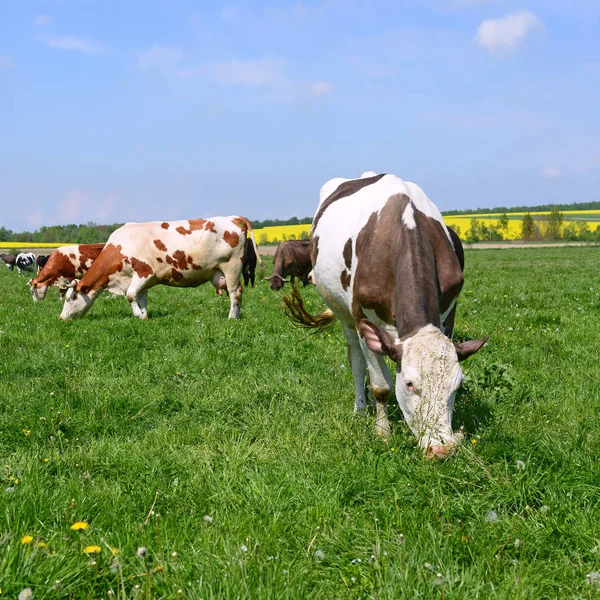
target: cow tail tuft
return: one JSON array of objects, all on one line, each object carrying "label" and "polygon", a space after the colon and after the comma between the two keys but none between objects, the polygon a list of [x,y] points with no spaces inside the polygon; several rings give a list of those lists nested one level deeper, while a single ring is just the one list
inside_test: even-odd
[{"label": "cow tail tuft", "polygon": [[285,304],[285,310],[287,318],[295,325],[301,327],[309,329],[316,329],[316,332],[322,332],[332,327],[336,317],[332,311],[328,309],[317,315],[310,314],[306,309],[302,298],[295,285],[291,285],[291,295],[283,294],[283,301]]}]

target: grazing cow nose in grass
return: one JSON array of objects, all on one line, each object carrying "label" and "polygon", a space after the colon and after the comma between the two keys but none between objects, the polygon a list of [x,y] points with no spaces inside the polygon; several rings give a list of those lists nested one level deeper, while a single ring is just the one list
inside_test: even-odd
[{"label": "grazing cow nose in grass", "polygon": [[453,455],[456,449],[456,444],[447,444],[445,445],[433,445],[429,446],[426,450],[426,457],[429,459],[444,459],[448,458]]}]

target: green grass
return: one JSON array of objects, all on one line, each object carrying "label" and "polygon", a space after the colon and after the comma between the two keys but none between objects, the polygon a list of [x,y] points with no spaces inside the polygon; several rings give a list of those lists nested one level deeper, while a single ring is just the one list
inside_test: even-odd
[{"label": "green grass", "polygon": [[[395,407],[391,412],[393,432],[389,444],[375,437],[372,418],[353,417],[353,386],[340,325],[329,334],[308,336],[287,324],[278,295],[263,282],[245,292],[240,322],[227,321],[229,301],[216,296],[211,285],[189,291],[157,287],[149,292],[149,322],[135,320],[126,301],[102,296],[83,320],[63,323],[56,289],[41,304],[31,302],[23,277],[0,268],[0,585],[2,597],[13,598],[29,586],[37,598],[134,598],[269,598],[486,599],[600,598],[600,587],[586,584],[586,573],[600,570],[600,294],[599,248],[467,251],[466,282],[457,317],[457,338],[491,336],[485,348],[463,365],[468,378],[457,400],[454,423],[468,432],[458,455],[442,463],[425,460]],[[314,312],[323,306],[313,287],[302,291]],[[82,552],[87,545],[102,546],[95,559]],[[77,519],[90,523],[86,531],[69,530]],[[112,571],[110,546],[120,550]],[[145,561],[135,555],[141,545],[149,551]]]}]

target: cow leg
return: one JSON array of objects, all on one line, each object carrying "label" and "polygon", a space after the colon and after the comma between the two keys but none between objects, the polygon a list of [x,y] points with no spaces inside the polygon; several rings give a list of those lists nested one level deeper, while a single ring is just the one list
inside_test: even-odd
[{"label": "cow leg", "polygon": [[134,276],[128,288],[126,296],[131,305],[133,314],[137,317],[144,320],[148,319],[147,310],[147,291],[146,287],[149,281],[149,278],[141,278],[137,276]]},{"label": "cow leg", "polygon": [[366,413],[366,404],[365,381],[367,366],[363,352],[361,348],[358,335],[354,325],[348,325],[342,322],[342,327],[348,343],[348,359],[352,370],[355,387],[355,401],[354,412],[361,415]]},{"label": "cow leg", "polygon": [[360,338],[360,345],[366,359],[368,369],[371,382],[371,386],[376,403],[376,420],[375,433],[387,439],[391,436],[391,432],[387,414],[387,408],[393,382],[383,356],[377,355],[368,349],[363,338]]},{"label": "cow leg", "polygon": [[225,276],[227,291],[230,297],[230,312],[228,318],[231,319],[238,319],[240,315],[240,311],[242,299],[242,293],[243,289],[240,283],[241,272],[228,269],[224,269],[223,272]]}]

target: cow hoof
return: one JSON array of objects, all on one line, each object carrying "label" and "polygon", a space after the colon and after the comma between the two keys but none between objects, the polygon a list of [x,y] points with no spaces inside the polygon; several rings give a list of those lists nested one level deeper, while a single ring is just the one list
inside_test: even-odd
[{"label": "cow hoof", "polygon": [[388,424],[384,425],[376,424],[375,429],[375,433],[379,436],[388,441],[391,437],[391,432],[390,428]]}]

